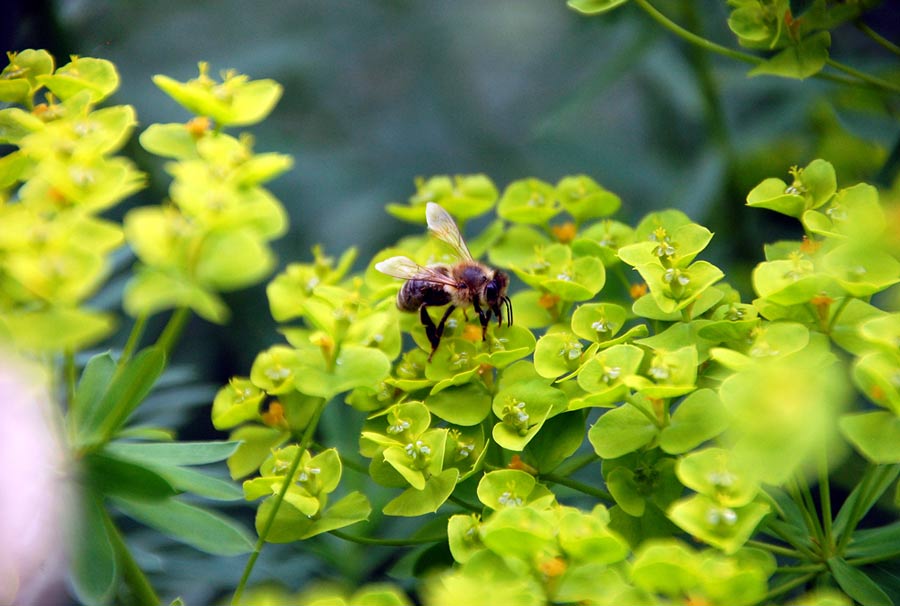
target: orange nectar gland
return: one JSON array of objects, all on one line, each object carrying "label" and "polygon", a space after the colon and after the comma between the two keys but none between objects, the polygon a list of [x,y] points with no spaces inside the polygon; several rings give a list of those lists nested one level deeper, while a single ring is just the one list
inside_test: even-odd
[{"label": "orange nectar gland", "polygon": [[264,424],[271,427],[282,427],[287,425],[287,421],[284,414],[284,407],[279,401],[272,401],[269,405],[267,410],[260,415]]},{"label": "orange nectar gland", "polygon": [[524,462],[518,454],[514,454],[506,468],[510,469],[519,470],[536,476],[538,474],[538,470]]},{"label": "orange nectar gland", "polygon": [[478,326],[471,324],[466,324],[462,334],[462,338],[473,343],[481,342],[482,338],[482,329]]},{"label": "orange nectar gland", "polygon": [[834,299],[824,294],[820,294],[810,298],[810,304],[812,304],[816,310],[818,316],[821,321],[827,321],[829,313],[830,306],[834,303]]},{"label": "orange nectar gland", "polygon": [[552,226],[551,230],[554,237],[560,242],[564,244],[570,243],[574,239],[577,234],[576,228],[574,222],[567,222],[562,224]]},{"label": "orange nectar gland", "polygon": [[541,561],[538,566],[540,572],[549,578],[555,578],[560,576],[567,570],[567,563],[562,557],[556,556]]},{"label": "orange nectar gland", "polygon": [[549,293],[543,293],[540,297],[538,301],[538,305],[543,308],[547,310],[554,309],[559,302],[561,298],[557,295]]},{"label": "orange nectar gland", "polygon": [[811,239],[804,235],[800,247],[800,251],[805,254],[810,255],[814,254],[821,246],[821,242]]},{"label": "orange nectar gland", "polygon": [[188,121],[185,125],[186,130],[188,131],[193,138],[198,139],[204,136],[211,127],[211,122],[209,118],[204,116],[198,116]]},{"label": "orange nectar gland", "polygon": [[635,300],[647,294],[648,290],[646,283],[638,283],[636,284],[632,284],[629,288],[629,293],[631,298]]},{"label": "orange nectar gland", "polygon": [[869,393],[870,398],[874,401],[882,403],[885,401],[885,394],[884,390],[881,386],[877,385],[873,385],[870,390]]},{"label": "orange nectar gland", "polygon": [[323,333],[314,334],[310,339],[312,344],[318,346],[322,351],[325,357],[330,360],[334,354],[335,344],[334,340],[329,336]]}]

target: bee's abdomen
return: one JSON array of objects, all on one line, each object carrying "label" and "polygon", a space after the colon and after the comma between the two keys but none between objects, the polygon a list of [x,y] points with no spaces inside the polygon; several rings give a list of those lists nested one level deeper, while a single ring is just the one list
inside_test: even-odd
[{"label": "bee's abdomen", "polygon": [[428,305],[439,306],[447,304],[451,301],[451,296],[442,285],[423,280],[409,279],[403,286],[398,294],[397,301],[398,308],[402,311],[416,311],[423,305]]}]

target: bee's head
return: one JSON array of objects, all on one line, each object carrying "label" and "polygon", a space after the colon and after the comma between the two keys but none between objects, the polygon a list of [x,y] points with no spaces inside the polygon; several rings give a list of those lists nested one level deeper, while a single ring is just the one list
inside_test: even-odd
[{"label": "bee's head", "polygon": [[495,271],[492,279],[487,284],[484,291],[485,297],[485,301],[489,307],[493,308],[497,307],[505,295],[509,282],[509,278],[507,274],[501,271]]},{"label": "bee's head", "polygon": [[507,310],[507,325],[512,325],[512,310],[509,298],[506,294],[509,282],[509,278],[507,274],[501,271],[495,271],[493,277],[487,284],[484,291],[485,304],[497,315],[499,321],[502,321],[501,304],[505,305]]}]

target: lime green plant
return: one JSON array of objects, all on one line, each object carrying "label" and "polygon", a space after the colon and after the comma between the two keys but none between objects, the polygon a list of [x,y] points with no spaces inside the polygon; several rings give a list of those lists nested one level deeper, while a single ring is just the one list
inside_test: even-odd
[{"label": "lime green plant", "polygon": [[[235,486],[194,467],[224,460],[238,445],[226,442],[176,442],[170,429],[132,425],[131,416],[156,386],[190,310],[209,320],[222,323],[229,313],[218,293],[257,283],[273,270],[275,259],[267,243],[287,229],[285,209],[261,184],[290,167],[290,158],[280,154],[253,154],[250,135],[230,136],[225,128],[256,123],[269,113],[282,92],[279,84],[226,72],[221,83],[212,79],[202,63],[199,78],[183,84],[159,75],[156,84],[196,116],[184,124],[153,125],[142,133],[141,142],[148,151],[173,160],[166,168],[174,178],[169,199],[161,205],[129,210],[122,226],[103,218],[101,214],[144,186],[146,180],[129,159],[115,155],[128,140],[136,124],[135,108],[125,105],[98,107],[118,88],[119,78],[112,62],[79,56],[60,68],[46,51],[28,50],[8,55],[9,64],[0,74],[0,100],[9,105],[0,111],[0,142],[14,147],[0,162],[0,332],[7,347],[51,363],[58,371],[65,408],[63,421],[79,496],[69,555],[73,592],[85,604],[103,604],[119,599],[158,604],[159,600],[124,541],[109,511],[113,509],[203,551],[230,555],[248,552],[252,544],[246,529],[195,500],[229,501],[241,497]],[[124,308],[136,320],[124,350],[93,355],[77,375],[75,354],[97,345],[115,329],[114,314],[93,308],[91,299],[111,272],[111,256],[126,244],[140,259],[124,294]],[[149,315],[174,309],[169,322],[154,344],[136,351]]]},{"label": "lime green plant", "polygon": [[[156,84],[194,116],[182,124],[151,125],[139,136],[142,147],[169,160],[170,196],[160,205],[132,209],[120,227],[98,215],[143,185],[141,173],[116,155],[136,123],[131,107],[96,108],[118,85],[114,67],[103,59],[75,58],[60,69],[44,50],[12,54],[0,80],[0,141],[15,148],[0,161],[0,214],[5,221],[0,243],[0,320],[9,345],[56,368],[71,459],[77,462],[82,515],[71,542],[72,586],[81,603],[161,603],[119,531],[112,509],[200,550],[222,555],[250,554],[232,603],[410,604],[409,589],[425,603],[624,604],[892,603],[890,584],[871,567],[898,557],[898,524],[868,514],[897,507],[886,495],[900,475],[900,314],[890,308],[900,277],[897,210],[885,209],[870,184],[840,185],[831,164],[820,159],[763,181],[747,195],[747,205],[795,218],[802,238],[769,243],[752,274],[752,300],[724,281],[727,272],[702,257],[714,234],[676,209],[652,212],[633,225],[615,218],[622,200],[586,175],[567,176],[554,184],[530,177],[499,188],[484,174],[420,178],[407,204],[388,204],[390,214],[416,225],[415,233],[378,253],[356,272],[354,248],[334,259],[315,247],[311,261],[290,263],[268,283],[268,302],[285,340],[259,353],[251,367],[218,390],[211,407],[211,420],[230,440],[178,443],[168,429],[133,425],[131,416],[156,386],[190,311],[219,324],[229,317],[220,293],[262,281],[276,266],[269,242],[287,230],[285,210],[263,185],[291,166],[286,155],[254,152],[250,135],[224,132],[263,120],[281,95],[278,84],[225,71],[217,82],[201,63],[199,78],[183,83],[158,75]],[[513,324],[490,325],[485,339],[473,313],[453,312],[434,356],[418,314],[400,313],[395,300],[402,281],[376,271],[376,263],[400,254],[423,264],[457,262],[449,248],[424,230],[426,203],[442,205],[461,226],[473,255],[512,275]],[[299,594],[250,581],[265,544],[320,540],[327,533],[345,542],[412,549],[406,586],[312,586]],[[138,259],[122,301],[134,325],[124,350],[93,355],[79,371],[75,355],[97,344],[112,331],[113,315],[92,309],[90,300],[109,272],[109,254],[126,242]],[[254,502],[256,537],[200,499],[230,501]],[[847,459],[866,466],[839,504],[834,483]],[[138,350],[149,315],[173,310],[155,344]],[[337,422],[355,446],[320,442],[327,421]],[[416,529],[401,536],[379,536],[387,519],[407,519]],[[194,468],[224,460],[235,484]],[[479,217],[484,227],[476,234],[466,227]]]},{"label": "lime green plant", "polygon": [[[756,298],[747,302],[723,280],[725,272],[700,257],[714,235],[679,211],[653,212],[633,227],[611,219],[621,200],[586,176],[568,176],[555,185],[532,179],[512,183],[501,193],[482,175],[422,179],[408,206],[388,205],[392,215],[422,224],[427,201],[453,209],[460,224],[495,205],[498,218],[468,240],[472,251],[520,279],[513,291],[514,326],[491,326],[486,340],[462,312],[453,313],[434,359],[417,315],[397,312],[394,301],[401,282],[373,270],[377,262],[400,253],[422,264],[454,261],[437,238],[417,234],[375,255],[361,276],[347,273],[349,253],[336,263],[317,250],[314,262],[290,266],[269,285],[270,304],[289,343],[260,353],[248,377],[237,377],[218,393],[212,421],[242,443],[228,461],[248,500],[263,498],[256,514],[260,543],[294,541],[329,531],[345,540],[392,545],[361,530],[352,536],[337,529],[369,517],[371,500],[353,491],[329,507],[322,497],[336,488],[341,464],[394,491],[380,506],[382,516],[446,518],[446,536],[413,536],[411,542],[446,542],[457,566],[432,578],[423,588],[426,604],[462,603],[479,594],[499,603],[654,603],[758,604],[824,584],[864,604],[889,604],[889,596],[862,568],[867,564],[896,557],[896,524],[860,531],[859,524],[900,473],[896,411],[897,316],[873,304],[873,297],[900,282],[900,266],[877,190],[865,183],[839,189],[830,163],[817,159],[804,168],[792,168],[790,183],[770,177],[749,193],[746,203],[797,217],[805,235],[801,240],[772,243],[752,275]],[[364,414],[357,454],[317,446],[311,441],[323,406],[342,406],[341,401]],[[830,473],[846,456],[848,443],[870,463],[861,481],[833,516]],[[254,564],[252,558],[234,600],[235,604]],[[819,503],[813,499],[810,482],[818,483]],[[868,411],[860,396],[884,410]]]}]

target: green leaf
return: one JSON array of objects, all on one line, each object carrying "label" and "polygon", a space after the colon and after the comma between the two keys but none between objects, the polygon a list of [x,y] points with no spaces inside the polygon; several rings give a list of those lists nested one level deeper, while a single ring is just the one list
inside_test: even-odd
[{"label": "green leaf", "polygon": [[426,398],[425,403],[429,410],[438,417],[456,425],[465,426],[476,425],[485,419],[491,410],[491,395],[481,382],[472,382],[459,386],[451,387],[430,395]]},{"label": "green leaf", "polygon": [[877,464],[887,464],[900,463],[900,418],[891,412],[877,411],[859,414],[845,415],[839,419],[839,427],[847,439],[867,458]]},{"label": "green leaf", "polygon": [[106,446],[105,451],[116,456],[134,461],[144,462],[151,465],[187,466],[208,464],[223,460],[234,454],[240,445],[238,441],[210,441],[206,442],[184,442],[162,443],[114,442]]},{"label": "green leaf", "polygon": [[[165,310],[183,307],[189,307],[201,317],[213,323],[223,324],[228,320],[230,311],[218,295],[192,282],[185,276],[155,268],[140,265],[127,283],[123,297],[123,308],[132,317],[155,314]],[[129,236],[129,243],[134,247],[134,243]]]},{"label": "green leaf", "polygon": [[107,448],[102,452],[89,454],[84,461],[89,484],[100,494],[144,501],[158,501],[175,495],[176,491],[170,483],[152,469],[130,461],[111,456]]},{"label": "green leaf", "polygon": [[709,389],[700,389],[688,395],[677,407],[672,415],[669,425],[662,429],[660,436],[660,447],[666,452],[672,454],[680,454],[691,450],[724,431],[728,426],[728,419],[723,406],[716,393]]},{"label": "green leaf", "polygon": [[493,552],[505,557],[513,556],[528,561],[535,559],[539,553],[555,544],[555,530],[553,521],[548,516],[529,507],[509,507],[499,510],[488,518],[481,526],[480,531],[482,542]]},{"label": "green leaf", "polygon": [[629,0],[568,0],[567,5],[572,9],[580,13],[587,15],[592,15],[604,13],[611,10],[628,1]]},{"label": "green leaf", "polygon": [[636,585],[652,591],[674,596],[685,595],[696,587],[701,576],[700,562],[695,552],[674,539],[645,542],[636,552],[632,570],[632,577]]},{"label": "green leaf", "polygon": [[439,507],[447,500],[454,490],[459,474],[459,470],[451,468],[443,471],[438,475],[432,476],[426,480],[424,488],[420,490],[409,488],[384,506],[383,513],[387,515],[409,517],[414,517],[436,512]]},{"label": "green leaf", "polygon": [[478,484],[477,493],[479,500],[485,505],[497,511],[506,507],[519,506],[527,502],[528,498],[536,488],[537,481],[533,476],[524,471],[511,469],[503,469],[489,472],[483,475]]},{"label": "green leaf", "polygon": [[551,185],[534,178],[530,178],[512,182],[506,188],[497,206],[497,214],[502,218],[515,223],[536,224],[545,224],[562,210],[557,197],[556,189]]},{"label": "green leaf", "polygon": [[860,570],[851,566],[842,558],[835,556],[827,560],[828,566],[841,589],[850,597],[862,606],[893,606],[894,602],[870,577]]},{"label": "green leaf", "polygon": [[56,70],[53,75],[45,75],[38,77],[38,81],[43,84],[62,100],[66,100],[83,91],[88,91],[92,103],[96,103],[111,95],[119,86],[119,76],[113,63],[103,59],[87,57],[78,57]]},{"label": "green leaf", "polygon": [[601,458],[608,459],[617,458],[641,448],[655,438],[659,431],[658,427],[642,412],[634,404],[624,404],[616,408],[605,412],[591,428],[588,433],[588,438],[595,451]]},{"label": "green leaf", "polygon": [[623,327],[627,318],[627,311],[619,305],[608,303],[587,303],[579,306],[573,313],[571,323],[572,330],[578,337],[601,343],[612,339]]},{"label": "green leaf", "polygon": [[24,350],[36,352],[80,351],[110,335],[116,327],[113,318],[110,314],[81,308],[49,307],[42,310],[0,313],[0,326],[5,334],[9,336],[16,345]]},{"label": "green leaf", "polygon": [[816,272],[811,262],[804,260],[776,260],[759,263],[752,273],[753,287],[761,298],[776,304],[786,306],[807,303],[815,296],[823,293],[836,298],[842,293],[831,276]]},{"label": "green leaf", "polygon": [[751,502],[759,492],[759,484],[756,479],[757,475],[752,465],[732,455],[730,451],[725,449],[711,447],[690,453],[680,459],[676,465],[676,473],[679,480],[684,486],[712,498],[719,504],[729,507],[741,507]]},{"label": "green leaf", "polygon": [[[298,541],[368,519],[371,512],[371,507],[365,495],[354,491],[344,497],[323,512],[320,517],[312,518],[302,513],[297,508],[281,505],[266,540],[272,543],[285,543]],[[256,528],[258,533],[262,532],[274,506],[275,497],[270,497],[261,503],[256,516]]]},{"label": "green leaf", "polygon": [[86,419],[93,414],[93,407],[97,406],[108,388],[116,369],[116,364],[110,353],[93,355],[85,366],[78,384],[68,417],[69,430],[76,435],[88,432],[89,428],[85,425]]},{"label": "green leaf", "polygon": [[[846,529],[850,521],[851,513],[858,507],[857,502],[864,496],[865,498],[863,505],[855,515],[862,519],[894,482],[900,474],[900,466],[895,465],[880,469],[887,473],[876,474],[877,480],[864,486],[862,483],[857,483],[841,507],[835,519],[833,528],[835,535],[840,536]],[[862,489],[866,489],[863,495]]]},{"label": "green leaf", "polygon": [[617,467],[609,472],[605,479],[608,488],[616,503],[626,514],[636,517],[641,517],[645,510],[646,502],[634,477],[634,472],[626,467]]},{"label": "green leaf", "polygon": [[748,72],[748,76],[773,75],[789,78],[804,79],[820,72],[824,67],[829,56],[829,49],[831,41],[830,33],[826,31],[820,31],[793,45],[786,48],[777,54]]},{"label": "green leaf", "polygon": [[185,124],[179,123],[169,124],[152,124],[140,135],[139,140],[142,147],[149,152],[159,156],[181,160],[198,158],[196,140]]},{"label": "green leaf", "polygon": [[506,229],[499,239],[488,251],[488,258],[492,264],[503,268],[518,267],[528,267],[535,259],[535,251],[551,243],[549,238],[534,228],[526,225],[514,224]]},{"label": "green leaf", "polygon": [[536,343],[534,354],[534,367],[540,376],[550,379],[555,379],[560,376],[568,373],[578,367],[581,362],[584,346],[575,335],[567,331],[561,331],[545,334]]},{"label": "green leaf", "polygon": [[220,479],[195,470],[181,467],[162,466],[152,468],[176,489],[210,499],[226,501],[233,501],[243,498],[243,493],[240,487],[233,482]]},{"label": "green leaf", "polygon": [[157,503],[144,503],[128,499],[114,498],[114,504],[127,515],[174,539],[210,554],[229,556],[247,553],[253,549],[253,541],[247,530],[232,520],[211,511],[194,506],[174,498]]},{"label": "green leaf", "polygon": [[594,509],[592,513],[570,510],[563,513],[558,525],[558,536],[560,545],[566,553],[580,561],[592,561],[607,564],[611,564],[625,559],[629,552],[628,546],[626,542],[608,529],[609,516],[605,508],[601,506]]},{"label": "green leaf", "polygon": [[233,377],[226,386],[222,387],[217,393],[214,399],[211,415],[214,427],[219,430],[229,429],[248,421],[260,419],[260,407],[266,395],[264,391],[245,378]]},{"label": "green leaf", "polygon": [[342,347],[335,361],[333,369],[329,370],[323,357],[316,347],[299,358],[298,375],[304,378],[298,388],[302,393],[329,399],[340,393],[361,386],[375,386],[390,373],[390,362],[382,350],[348,344]]},{"label": "green leaf", "polygon": [[126,420],[152,389],[165,366],[165,354],[159,347],[153,346],[143,350],[136,355],[123,367],[117,369],[102,396],[84,404],[82,420],[76,428],[75,443],[80,446],[96,444],[109,439]]},{"label": "green leaf", "polygon": [[256,471],[270,454],[272,449],[286,441],[290,435],[288,431],[257,425],[248,425],[237,429],[230,434],[231,440],[241,442],[233,454],[228,458],[227,463],[232,479],[242,478]]},{"label": "green leaf", "polygon": [[185,83],[179,82],[164,75],[153,76],[153,82],[178,103],[196,115],[210,117],[220,126],[246,126],[260,122],[270,113],[280,98],[283,90],[280,84],[272,80],[248,80],[245,75],[227,74],[224,82],[217,83],[205,75],[206,66],[201,63],[201,77]]},{"label": "green leaf", "polygon": [[895,377],[900,373],[900,361],[895,354],[880,351],[876,351],[862,356],[855,361],[852,371],[854,382],[862,393],[870,400],[879,406],[886,408],[896,415],[900,415],[900,388],[897,384]]},{"label": "green leaf", "polygon": [[539,470],[546,473],[551,471],[577,451],[584,440],[585,430],[584,416],[580,413],[563,413],[548,419],[536,436],[529,441],[524,450],[529,459],[534,461]]},{"label": "green leaf", "polygon": [[724,507],[715,500],[705,495],[698,494],[676,502],[668,511],[669,518],[687,532],[709,544],[721,549],[727,554],[733,554],[745,544],[761,521],[769,513],[770,507],[766,503],[753,502],[741,507]]},{"label": "green leaf", "polygon": [[885,559],[900,555],[900,521],[884,526],[855,531],[845,553],[846,557],[852,558],[878,556]]},{"label": "green leaf", "polygon": [[200,283],[216,290],[227,291],[239,289],[257,283],[271,273],[276,263],[274,253],[268,246],[251,228],[209,233],[204,239],[202,245],[195,253],[195,276]]},{"label": "green leaf", "polygon": [[616,212],[622,204],[618,196],[604,189],[588,176],[584,175],[565,176],[556,184],[557,194],[565,209],[579,223],[589,219],[607,216]]},{"label": "green leaf", "polygon": [[80,508],[81,517],[69,530],[73,536],[65,543],[70,550],[69,557],[72,585],[75,593],[81,603],[102,605],[110,602],[116,589],[119,573],[115,554],[108,527],[105,520],[106,514],[99,498],[87,492]]}]

